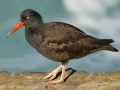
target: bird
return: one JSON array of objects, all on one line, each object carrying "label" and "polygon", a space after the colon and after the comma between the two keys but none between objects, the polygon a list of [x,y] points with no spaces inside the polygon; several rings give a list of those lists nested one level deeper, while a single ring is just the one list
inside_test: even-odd
[{"label": "bird", "polygon": [[[61,62],[61,65],[57,68],[41,79],[49,81],[48,82],[48,83],[55,84],[59,84],[64,82],[65,78],[65,72],[67,68],[67,65],[70,59],[71,60],[78,59],[92,53],[102,50],[106,50],[116,52],[118,52],[118,49],[117,49],[113,46],[110,44],[115,41],[112,39],[99,39],[87,34],[80,29],[70,24],[63,22],[50,22],[44,23],[42,17],[37,11],[31,9],[27,9],[23,11],[22,11],[20,15],[20,20],[6,36],[7,38],[20,28],[23,26],[25,26],[25,37],[28,43],[34,48],[41,54],[45,57],[56,62]],[[61,70],[61,75],[59,79],[55,79],[57,75]]]}]

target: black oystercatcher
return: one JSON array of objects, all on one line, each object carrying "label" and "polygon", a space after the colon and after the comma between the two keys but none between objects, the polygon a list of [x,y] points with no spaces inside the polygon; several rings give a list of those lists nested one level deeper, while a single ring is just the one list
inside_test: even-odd
[{"label": "black oystercatcher", "polygon": [[[94,52],[101,50],[107,50],[117,52],[119,51],[111,45],[109,44],[113,42],[115,42],[111,39],[98,39],[92,36],[88,35],[78,28],[69,24],[61,22],[55,22],[43,23],[41,15],[37,12],[33,10],[29,9],[27,9],[22,12],[20,16],[20,20],[17,24],[7,35],[7,37],[8,37],[21,27],[24,26],[25,26],[25,37],[29,44],[34,48],[41,54],[46,57],[54,61],[63,63],[58,68],[53,71],[48,75],[43,78],[44,79],[49,79],[49,83],[55,83],[53,84],[64,82],[66,66],[69,60],[73,59],[77,59],[87,55]],[[56,76],[61,69],[62,71],[62,73],[60,79],[56,80],[54,80]]]}]

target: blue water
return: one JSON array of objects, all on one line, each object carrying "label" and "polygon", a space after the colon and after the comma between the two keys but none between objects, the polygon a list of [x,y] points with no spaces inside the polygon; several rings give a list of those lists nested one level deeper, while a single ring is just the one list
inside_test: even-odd
[{"label": "blue water", "polygon": [[[25,71],[46,72],[51,70],[59,66],[60,64],[61,63],[54,62],[46,58],[41,55],[26,42],[24,34],[24,27],[23,27],[7,39],[6,35],[13,27],[19,20],[19,16],[22,11],[26,9],[33,9],[40,13],[42,15],[44,22],[59,21],[68,23],[80,28],[85,32],[98,38],[106,38],[110,39],[111,38],[115,40],[116,41],[112,44],[120,50],[120,39],[119,41],[120,35],[120,0],[67,0],[31,0],[27,1],[23,0],[9,1],[4,1],[2,0],[0,3],[0,71],[18,72]],[[116,70],[120,70],[120,53],[118,52],[101,51],[92,54],[80,59],[75,60],[71,60],[68,65],[68,68],[73,68],[77,70],[83,70],[91,73],[92,72],[106,72]]]}]

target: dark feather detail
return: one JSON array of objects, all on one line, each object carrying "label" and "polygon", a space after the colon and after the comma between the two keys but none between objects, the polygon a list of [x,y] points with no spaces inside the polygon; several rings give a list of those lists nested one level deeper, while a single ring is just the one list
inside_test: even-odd
[{"label": "dark feather detail", "polygon": [[[40,53],[46,57],[52,60],[59,62],[63,62],[67,61],[71,59],[80,58],[94,52],[101,50],[106,50],[113,51],[117,52],[118,50],[111,45],[109,44],[113,42],[115,42],[111,39],[98,39],[89,35],[88,35],[85,33],[80,29],[72,25],[66,23],[60,22],[54,22],[44,23],[42,22],[42,18],[39,13],[38,13],[35,11],[29,9],[24,11],[21,14],[21,21],[23,21],[25,26],[25,33],[26,39],[31,46],[33,47]],[[25,20],[25,18],[23,18],[27,16],[31,17],[30,18],[29,20]]]},{"label": "dark feather detail", "polygon": [[44,27],[44,32],[42,34],[44,38],[43,37],[43,42],[42,44],[45,49],[41,49],[45,51],[43,52],[49,52],[49,54],[47,53],[45,54],[43,53],[44,56],[49,57],[50,57],[50,59],[57,61],[68,60],[82,57],[87,55],[96,51],[103,50],[108,50],[113,51],[116,49],[114,48],[114,50],[112,50],[113,48],[114,47],[111,47],[110,43],[115,42],[111,39],[98,39],[86,34],[81,30],[77,28],[76,28],[73,26],[65,23],[59,22],[49,22],[51,23],[46,23]]}]

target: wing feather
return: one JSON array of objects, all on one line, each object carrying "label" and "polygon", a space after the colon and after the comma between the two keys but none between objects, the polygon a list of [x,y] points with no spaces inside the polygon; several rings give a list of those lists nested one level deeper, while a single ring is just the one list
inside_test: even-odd
[{"label": "wing feather", "polygon": [[[89,39],[92,38],[92,37],[86,34],[81,30],[71,25],[64,23],[58,22],[55,22],[51,23],[46,23],[46,25],[44,29],[45,30],[43,36],[44,34],[44,39],[46,40],[43,40],[48,42],[46,42],[49,49],[49,50],[59,52],[67,52],[65,51],[72,53],[79,53],[83,51],[83,49],[87,48],[90,49],[91,49],[92,45],[90,43],[91,40]],[[49,28],[49,30],[45,29],[48,28]]]}]

